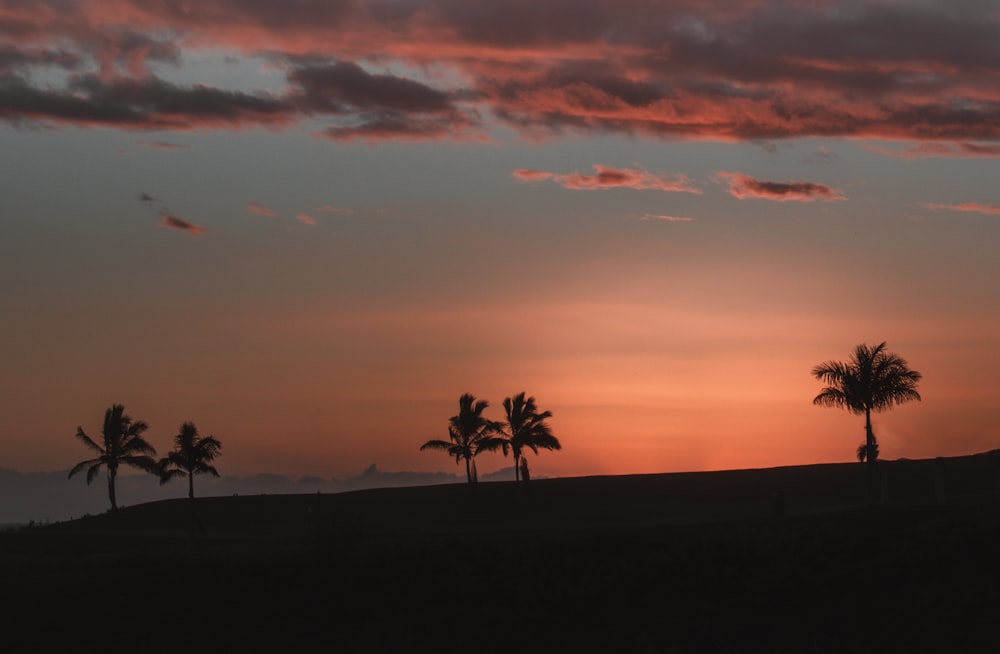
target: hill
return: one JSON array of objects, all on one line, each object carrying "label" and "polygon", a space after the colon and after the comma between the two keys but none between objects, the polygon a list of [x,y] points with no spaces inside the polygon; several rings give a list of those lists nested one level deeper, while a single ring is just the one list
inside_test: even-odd
[{"label": "hill", "polygon": [[[853,463],[705,472],[539,479],[520,489],[511,482],[481,483],[473,488],[465,484],[375,489],[341,493],[285,494],[196,498],[197,514],[209,537],[265,537],[288,540],[328,530],[352,529],[370,538],[400,538],[455,534],[580,530],[636,526],[670,525],[773,517],[779,494],[787,517],[817,514],[865,505],[865,466]],[[962,457],[882,462],[884,504],[895,506],[992,497],[1000,488],[1000,457],[989,453]],[[45,527],[43,533],[117,532],[123,534],[188,535],[190,523],[186,498],[157,501]]]},{"label": "hill", "polygon": [[[195,651],[277,648],[284,652],[321,648],[341,652],[549,652],[553,651],[700,652],[991,651],[1000,610],[1000,508],[995,499],[996,468],[990,455],[887,463],[887,503],[873,508],[863,505],[863,467],[849,464],[701,473],[535,480],[525,489],[509,483],[481,484],[472,492],[463,485],[358,491],[354,493],[203,498],[196,509],[207,533],[190,538],[187,502],[170,500],[0,537],[4,592],[17,600],[9,616],[18,631],[86,651],[131,651],[139,641],[145,651],[166,651],[177,646],[163,626],[204,622],[205,635],[186,648]],[[99,625],[110,617],[118,623],[109,642]],[[785,518],[775,516],[775,495],[785,496]],[[93,631],[98,636],[84,643],[78,635]]]}]

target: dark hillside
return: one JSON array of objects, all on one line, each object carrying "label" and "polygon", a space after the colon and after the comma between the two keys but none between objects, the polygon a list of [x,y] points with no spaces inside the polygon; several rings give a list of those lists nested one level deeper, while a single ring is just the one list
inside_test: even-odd
[{"label": "dark hillside", "polygon": [[[865,505],[865,470],[861,464],[826,464],[749,470],[533,480],[527,487],[519,488],[511,482],[480,483],[475,489],[464,484],[368,490],[334,494],[265,495],[197,498],[197,514],[209,537],[247,537],[285,540],[314,536],[318,533],[351,531],[369,538],[403,538],[465,533],[496,533],[514,530],[553,531],[680,524],[773,517],[778,495],[782,495],[785,515],[791,517],[834,511]],[[996,493],[1000,459],[987,454],[935,460],[894,461],[883,463],[885,480],[884,505],[891,506],[993,498]],[[159,501],[46,527],[44,533],[93,532],[186,537],[190,526],[187,499]]]},{"label": "dark hillside", "polygon": [[[862,506],[860,465],[810,466],[753,471],[532,481],[526,490],[504,483],[482,485],[472,494],[462,485],[318,495],[205,498],[197,506],[208,535],[189,540],[186,501],[160,502],[46,528],[0,535],[0,579],[8,600],[8,642],[72,646],[72,651],[165,651],[179,648],[168,628],[188,622],[195,611],[206,631],[188,651],[478,652],[803,652],[994,651],[1000,612],[1000,506],[994,498],[995,471],[988,456],[888,463],[888,502],[872,509]],[[786,518],[774,517],[774,494],[786,494]],[[101,622],[111,617],[120,623],[107,638],[101,638]]]}]

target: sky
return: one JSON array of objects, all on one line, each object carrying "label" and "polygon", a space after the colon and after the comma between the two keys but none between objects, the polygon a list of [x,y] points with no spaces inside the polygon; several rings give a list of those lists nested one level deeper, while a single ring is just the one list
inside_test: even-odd
[{"label": "sky", "polygon": [[[501,419],[503,398],[525,391],[545,410],[564,449],[530,456],[533,475],[549,477],[723,469],[850,461],[864,438],[863,418],[811,403],[822,387],[809,373],[817,363],[847,359],[856,344],[884,342],[922,374],[921,400],[874,417],[883,458],[952,456],[1000,448],[1000,73],[1000,6],[991,1],[832,1],[362,0],[0,0],[0,336],[0,468],[26,473],[67,470],[90,454],[74,437],[77,427],[98,435],[104,410],[117,402],[150,426],[147,436],[162,455],[185,420],[222,441],[221,473],[352,478],[376,463],[380,471],[463,472],[444,453],[417,450],[425,440],[443,438],[463,392],[490,401],[486,416]],[[482,474],[512,465],[498,453],[477,460]]]}]

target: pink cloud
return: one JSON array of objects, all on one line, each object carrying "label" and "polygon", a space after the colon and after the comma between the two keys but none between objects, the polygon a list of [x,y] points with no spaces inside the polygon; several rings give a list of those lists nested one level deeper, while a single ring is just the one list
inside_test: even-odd
[{"label": "pink cloud", "polygon": [[880,154],[909,160],[933,157],[946,157],[950,158],[963,157],[1000,157],[1000,144],[964,142],[928,142],[911,145],[901,150],[871,145],[863,145],[865,149]]},{"label": "pink cloud", "polygon": [[681,192],[701,194],[701,190],[693,186],[685,175],[661,176],[655,175],[643,170],[623,168],[617,169],[594,164],[595,174],[587,175],[581,173],[561,174],[528,169],[515,170],[513,176],[519,181],[528,183],[542,181],[551,179],[566,188],[574,190],[587,190],[625,188],[637,190],[656,190],[670,192]]},{"label": "pink cloud", "polygon": [[311,215],[304,213],[297,213],[296,219],[300,222],[307,225],[316,225],[316,221]]},{"label": "pink cloud", "polygon": [[192,223],[178,216],[166,214],[161,217],[161,226],[168,228],[187,232],[193,236],[197,236],[207,231],[207,228]]},{"label": "pink cloud", "polygon": [[943,210],[978,213],[990,215],[1000,215],[1000,206],[996,205],[986,205],[975,202],[968,202],[959,204],[951,204],[929,203],[924,205],[926,208],[934,210]]},{"label": "pink cloud", "polygon": [[[802,2],[785,12],[774,1],[740,0],[725,3],[580,0],[553,0],[543,3],[478,0],[470,11],[467,3],[432,0],[405,3],[304,1],[283,3],[207,0],[184,4],[138,0],[41,0],[0,5],[0,25],[6,25],[0,63],[0,120],[41,125],[171,130],[303,127],[331,140],[392,140],[481,139],[499,124],[532,138],[574,133],[638,135],[647,138],[698,138],[763,142],[805,136],[876,138],[959,144],[920,155],[919,148],[899,156],[995,156],[1000,136],[997,44],[1000,40],[1000,19],[988,3],[854,2],[849,11],[829,11],[830,2]],[[265,53],[285,79],[283,90],[272,93],[245,83],[234,89],[170,81],[170,74],[198,50],[210,47],[233,53]],[[55,71],[62,85],[29,72],[40,68]]]},{"label": "pink cloud", "polygon": [[782,182],[762,181],[746,175],[737,173],[721,171],[715,174],[718,181],[728,184],[728,192],[733,196],[740,199],[764,199],[778,201],[789,201],[810,202],[818,200],[827,201],[837,201],[847,199],[842,193],[826,185],[810,182],[796,181]]},{"label": "pink cloud", "polygon": [[249,212],[259,215],[271,217],[275,216],[275,214],[272,210],[261,204],[257,202],[252,201],[248,203],[247,208]]},{"label": "pink cloud", "polygon": [[527,183],[537,182],[547,180],[554,177],[553,173],[531,169],[518,169],[511,174],[519,181]]}]

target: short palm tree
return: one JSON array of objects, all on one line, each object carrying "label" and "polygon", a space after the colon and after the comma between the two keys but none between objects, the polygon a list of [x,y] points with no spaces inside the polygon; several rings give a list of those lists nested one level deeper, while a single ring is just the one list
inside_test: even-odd
[{"label": "short palm tree", "polygon": [[909,369],[907,362],[896,354],[887,351],[884,342],[877,345],[858,344],[847,362],[829,361],[815,367],[812,371],[813,376],[827,385],[812,401],[816,405],[844,408],[852,413],[865,416],[866,442],[859,447],[857,453],[859,460],[869,462],[873,483],[877,476],[875,466],[878,456],[878,445],[871,425],[871,413],[885,410],[912,400],[921,400],[920,396],[916,389],[917,383],[922,377],[921,373]]},{"label": "short palm tree", "polygon": [[112,511],[117,509],[115,484],[118,468],[122,465],[128,465],[158,475],[160,471],[157,463],[153,458],[157,452],[142,436],[149,426],[143,421],[135,421],[129,416],[125,414],[123,405],[115,404],[105,412],[102,433],[102,443],[97,442],[85,433],[81,426],[77,428],[76,437],[99,456],[83,461],[75,465],[69,472],[69,479],[86,468],[86,480],[89,485],[99,472],[102,466],[106,468],[109,497]]},{"label": "short palm tree", "polygon": [[161,479],[161,485],[175,477],[179,476],[188,478],[188,498],[194,500],[194,492],[193,479],[195,474],[208,473],[216,477],[220,476],[219,472],[210,462],[221,455],[221,442],[212,436],[200,437],[196,427],[193,422],[185,422],[180,426],[180,431],[174,438],[174,449],[158,462],[162,470]]},{"label": "short palm tree", "polygon": [[[536,455],[540,449],[561,450],[561,445],[558,439],[552,434],[550,426],[546,422],[553,414],[549,411],[539,412],[534,397],[524,397],[526,393],[522,392],[512,397],[505,398],[503,402],[506,418],[506,424],[502,424],[499,437],[485,443],[483,448],[494,449],[501,448],[505,457],[509,449],[513,453],[516,482],[522,479],[522,465],[527,472],[527,464],[523,458],[525,449],[531,449]],[[527,481],[527,473],[523,478]]]},{"label": "short palm tree", "polygon": [[429,440],[420,447],[421,451],[432,449],[442,450],[455,457],[456,464],[463,460],[465,461],[468,483],[473,484],[478,480],[474,457],[490,448],[484,446],[491,442],[499,428],[498,423],[487,419],[482,413],[489,405],[486,400],[478,400],[471,394],[466,393],[461,396],[459,401],[460,409],[458,414],[450,418],[448,429],[449,440]]}]

